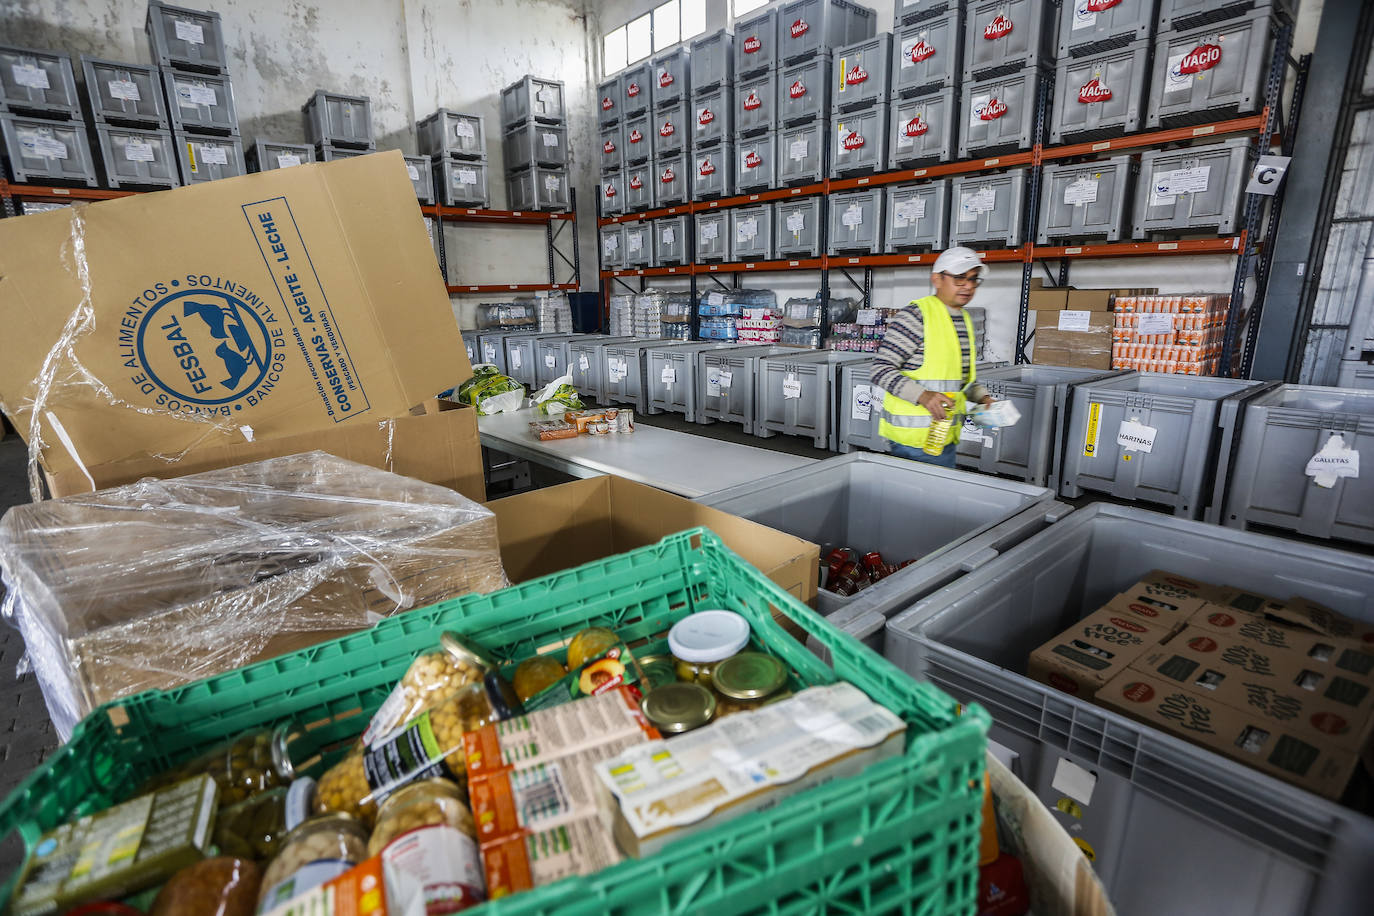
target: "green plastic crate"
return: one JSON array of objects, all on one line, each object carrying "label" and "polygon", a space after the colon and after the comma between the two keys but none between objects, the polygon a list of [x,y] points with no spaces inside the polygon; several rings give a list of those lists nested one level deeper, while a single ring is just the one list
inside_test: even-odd
[{"label": "green plastic crate", "polygon": [[[149,776],[237,733],[282,722],[304,726],[320,748],[342,748],[355,738],[416,654],[432,647],[443,630],[457,630],[507,664],[516,662],[593,624],[612,627],[630,644],[661,638],[674,622],[698,609],[729,608],[749,619],[756,642],[788,663],[797,682],[813,685],[849,680],[908,724],[905,755],[871,766],[858,776],[816,787],[764,811],[740,817],[709,833],[683,839],[654,856],[488,903],[473,913],[501,914],[785,913],[915,911],[925,914],[973,914],[988,715],[980,707],[961,707],[933,686],[912,679],[785,593],[704,529],[693,529],[647,547],[492,593],[456,599],[385,620],[372,629],[169,691],[150,691],[100,707],[79,724],[71,740],[21,783],[0,808],[0,838],[18,829],[29,849],[43,830],[125,799]],[[776,609],[829,649],[834,668],[828,667],[773,620]],[[0,898],[8,901],[16,876],[10,875]]]}]

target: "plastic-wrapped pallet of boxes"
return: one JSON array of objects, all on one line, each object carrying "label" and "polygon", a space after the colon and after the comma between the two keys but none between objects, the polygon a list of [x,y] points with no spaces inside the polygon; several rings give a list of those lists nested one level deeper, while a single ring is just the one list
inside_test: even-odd
[{"label": "plastic-wrapped pallet of boxes", "polygon": [[546,296],[537,298],[538,328],[542,333],[573,333],[571,309],[566,294],[560,290],[551,292]]},{"label": "plastic-wrapped pallet of boxes", "polygon": [[781,316],[775,308],[767,307],[747,307],[742,310],[742,315],[736,322],[740,343],[759,344],[780,343],[783,331]]},{"label": "plastic-wrapped pallet of boxes", "polygon": [[666,339],[687,341],[691,339],[691,319],[692,303],[690,294],[684,291],[667,294],[663,304],[661,320],[661,336]]},{"label": "plastic-wrapped pallet of boxes", "polygon": [[[760,326],[756,323],[776,320],[776,294],[769,290],[715,290],[702,296],[697,305],[700,318],[700,338],[706,340],[726,340],[756,343],[774,343],[777,338],[766,336],[776,332],[776,327],[772,325]],[[746,317],[746,309],[756,317]]]},{"label": "plastic-wrapped pallet of boxes", "polygon": [[0,560],[18,624],[55,726],[65,740],[81,717],[105,702],[152,688],[166,689],[369,627],[381,618],[453,597],[506,587],[493,513],[453,491],[313,451],[169,480],[147,479],[126,486],[15,507],[0,522]]},{"label": "plastic-wrapped pallet of boxes", "polygon": [[608,332],[611,336],[620,337],[634,337],[634,297],[629,295],[615,295],[610,298],[609,307],[609,323]]},{"label": "plastic-wrapped pallet of boxes", "polygon": [[663,311],[668,294],[666,290],[650,288],[635,297],[633,316],[633,334],[640,339],[657,339],[661,337]]},{"label": "plastic-wrapped pallet of boxes", "polygon": [[1164,373],[1209,376],[1218,374],[1230,297],[1224,294],[1190,294],[1191,295],[1117,297],[1113,334],[1112,368]]},{"label": "plastic-wrapped pallet of boxes", "polygon": [[477,330],[501,329],[514,331],[524,329],[534,330],[537,326],[536,308],[532,300],[521,300],[513,302],[481,304],[476,309]]},{"label": "plastic-wrapped pallet of boxes", "polygon": [[886,323],[901,309],[893,308],[856,309],[853,321],[832,323],[830,335],[827,339],[827,349],[845,351],[877,352],[886,329]]},{"label": "plastic-wrapped pallet of boxes", "polygon": [[[780,345],[821,349],[823,341],[822,313],[826,310],[819,295],[811,298],[790,298],[784,305],[782,311]],[[857,304],[854,300],[833,298],[828,301],[829,325],[852,322],[856,316]]]}]

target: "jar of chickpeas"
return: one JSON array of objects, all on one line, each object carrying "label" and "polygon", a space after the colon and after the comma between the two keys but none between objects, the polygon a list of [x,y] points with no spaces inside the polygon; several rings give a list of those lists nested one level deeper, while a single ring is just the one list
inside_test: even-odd
[{"label": "jar of chickpeas", "polygon": [[367,858],[368,833],[362,824],[349,815],[335,813],[307,820],[289,834],[280,852],[271,862],[263,876],[258,912],[265,912],[312,889],[344,873]]},{"label": "jar of chickpeas", "polygon": [[451,631],[441,634],[439,648],[422,654],[415,659],[370,722],[363,736],[363,743],[369,745],[399,728],[426,710],[443,702],[469,684],[479,681],[498,666],[481,649]]},{"label": "jar of chickpeas", "polygon": [[381,806],[376,827],[368,846],[368,856],[382,855],[391,901],[406,901],[406,912],[418,912],[414,902],[423,899],[427,916],[453,913],[480,904],[486,899],[484,871],[477,841],[474,820],[461,788],[449,779],[437,778],[415,782],[390,796]]},{"label": "jar of chickpeas", "polygon": [[445,775],[464,785],[466,781],[466,758],[463,735],[491,723],[508,719],[523,711],[510,685],[494,670],[481,679],[469,684],[397,731],[366,747],[358,748],[321,776],[316,787],[315,812],[345,812],[370,826],[375,822],[378,805],[393,793],[416,780]]}]

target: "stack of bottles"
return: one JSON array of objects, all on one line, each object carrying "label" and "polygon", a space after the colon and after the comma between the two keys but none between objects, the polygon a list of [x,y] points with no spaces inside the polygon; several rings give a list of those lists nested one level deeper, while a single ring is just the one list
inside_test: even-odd
[{"label": "stack of bottles", "polygon": [[[700,340],[735,340],[757,343],[775,342],[777,338],[765,339],[769,331],[758,327],[759,323],[777,319],[776,296],[771,290],[734,290],[714,291],[702,297],[697,305],[700,318]],[[747,316],[766,312],[766,318],[751,318]]]},{"label": "stack of bottles", "polygon": [[745,308],[742,317],[737,321],[740,342],[755,344],[771,344],[780,342],[782,333],[782,322],[781,313],[776,309],[767,307]]},{"label": "stack of bottles", "polygon": [[691,321],[692,303],[690,294],[683,292],[669,294],[663,306],[661,331],[663,338],[686,341],[691,340]]},{"label": "stack of bottles", "polygon": [[828,311],[828,326],[854,322],[857,310],[857,303],[851,299],[832,298],[828,300],[828,308],[823,305],[819,291],[813,298],[790,298],[784,305],[779,342],[785,346],[820,349],[824,340],[822,315]]},{"label": "stack of bottles", "polygon": [[615,295],[610,297],[609,308],[608,332],[611,336],[620,337],[634,337],[634,297],[629,295]]},{"label": "stack of bottles", "polygon": [[872,309],[858,309],[852,321],[835,322],[831,324],[830,335],[827,339],[827,348],[840,351],[876,352],[885,333],[887,322],[901,310],[896,308],[874,308]]},{"label": "stack of bottles", "polygon": [[540,332],[546,333],[569,334],[573,333],[573,325],[570,305],[566,293],[560,290],[555,290],[537,299],[538,325]]},{"label": "stack of bottles", "polygon": [[1118,369],[1205,376],[1217,375],[1230,299],[1226,294],[1123,296],[1116,299],[1112,367]]},{"label": "stack of bottles", "polygon": [[537,324],[535,305],[531,299],[505,303],[490,303],[477,306],[476,321],[478,330],[503,329],[509,330],[534,329]]}]

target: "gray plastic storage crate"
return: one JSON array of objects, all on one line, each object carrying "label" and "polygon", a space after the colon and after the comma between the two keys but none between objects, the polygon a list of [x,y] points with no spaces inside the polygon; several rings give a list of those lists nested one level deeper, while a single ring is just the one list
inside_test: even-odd
[{"label": "gray plastic storage crate", "polygon": [[98,123],[94,132],[100,149],[106,187],[115,189],[128,188],[173,188],[181,185],[176,153],[170,132],[166,130],[153,130]]},{"label": "gray plastic storage crate", "polygon": [[507,356],[507,347],[506,340],[511,337],[538,334],[536,330],[526,328],[513,330],[508,328],[503,329],[499,328],[479,332],[479,347],[482,362],[494,365],[501,374],[509,376],[510,372]]},{"label": "gray plastic storage crate", "polygon": [[1374,390],[1374,366],[1367,362],[1355,360],[1341,360],[1338,376],[1337,387],[1364,390]]},{"label": "gray plastic storage crate", "polygon": [[858,254],[877,254],[882,250],[883,204],[884,191],[880,187],[865,190],[845,192],[830,195],[829,202],[828,254],[835,255],[843,253]]},{"label": "gray plastic storage crate", "polygon": [[913,250],[940,251],[945,248],[949,221],[949,180],[941,179],[935,181],[903,186],[889,185],[885,192],[885,251],[894,254]]},{"label": "gray plastic storage crate", "polygon": [[172,133],[180,166],[182,184],[186,186],[247,174],[241,139],[236,136],[196,136],[179,133]]},{"label": "gray plastic storage crate", "polygon": [[435,193],[439,203],[447,206],[468,205],[486,208],[490,202],[488,167],[485,162],[471,161],[458,161],[446,157],[433,161]]},{"label": "gray plastic storage crate", "polygon": [[604,345],[633,340],[633,337],[600,335],[580,335],[568,341],[568,371],[571,376],[571,384],[584,398],[601,399],[604,359],[600,351]]},{"label": "gray plastic storage crate", "polygon": [[1271,58],[1269,37],[1270,27],[1268,9],[1260,9],[1244,18],[1186,31],[1163,32],[1156,38],[1147,127],[1168,127],[1213,121],[1258,111],[1264,105],[1264,84]]},{"label": "gray plastic storage crate", "polygon": [[956,87],[962,80],[963,8],[957,5],[942,14],[900,28],[894,36],[891,72],[891,91],[893,95],[921,95],[942,87]]},{"label": "gray plastic storage crate", "polygon": [[[1374,391],[1283,384],[1250,400],[1245,407],[1237,451],[1232,463],[1224,517],[1225,524],[1242,528],[1252,525],[1263,525],[1297,532],[1302,535],[1374,544],[1374,475],[1342,476],[1321,482],[1306,473],[1309,465],[1333,437],[1340,437],[1339,447],[1368,455],[1374,454]],[[1338,450],[1338,460],[1327,459],[1326,467],[1346,466],[1351,456]]]},{"label": "gray plastic storage crate", "polygon": [[1065,58],[1059,62],[1056,73],[1050,136],[1051,143],[1071,142],[1113,136],[1135,131],[1141,127],[1141,111],[1150,77],[1148,65],[1149,42],[1139,41],[1118,49],[1076,58]]},{"label": "gray plastic storage crate", "polygon": [[782,5],[778,11],[778,28],[779,62],[791,62],[800,60],[873,37],[876,33],[876,15],[873,10],[847,0],[794,0]]},{"label": "gray plastic storage crate", "polygon": [[1123,374],[1119,372],[1040,365],[1018,365],[978,373],[977,381],[987,387],[993,399],[1010,401],[1020,413],[1020,420],[1011,427],[984,430],[965,418],[957,455],[958,467],[1019,479],[1032,484],[1056,489],[1064,434],[1072,420],[1069,416],[1069,394],[1074,385]]},{"label": "gray plastic storage crate", "polygon": [[613,125],[603,126],[600,131],[601,152],[599,162],[601,172],[613,171],[622,169],[625,163],[624,154],[625,130],[623,124],[619,123]]},{"label": "gray plastic storage crate", "polygon": [[205,72],[226,72],[227,60],[220,16],[217,12],[193,10],[169,5],[153,1],[148,3],[145,30],[149,40],[153,61],[158,65]]},{"label": "gray plastic storage crate", "polygon": [[537,333],[506,336],[503,341],[505,351],[507,375],[524,386],[532,393],[536,392],[540,386],[539,375],[541,352],[539,348],[544,341],[561,340],[568,335]]},{"label": "gray plastic storage crate", "polygon": [[1141,156],[1140,174],[1136,184],[1133,233],[1138,239],[1154,232],[1190,232],[1206,228],[1224,235],[1239,231],[1242,192],[1248,175],[1248,138],[1238,137],[1215,144],[1168,151],[1147,149]]},{"label": "gray plastic storage crate", "polygon": [[824,181],[827,176],[826,142],[829,135],[829,124],[823,117],[808,122],[780,129],[777,136],[778,150],[778,186],[818,183]]},{"label": "gray plastic storage crate", "polygon": [[1056,23],[1050,6],[1041,0],[973,0],[966,4],[966,21],[963,65],[965,80],[980,79],[1052,63],[1055,51]]},{"label": "gray plastic storage crate", "polygon": [[833,54],[834,75],[832,82],[831,104],[834,111],[849,111],[883,103],[888,99],[890,88],[890,69],[892,62],[892,34],[885,32],[863,41],[835,50]]},{"label": "gray plastic storage crate", "polygon": [[867,353],[796,350],[787,354],[761,359],[758,364],[758,422],[755,427],[755,436],[766,438],[776,433],[811,438],[818,449],[832,448],[831,436],[839,367],[847,363],[868,359]]},{"label": "gray plastic storage crate", "polygon": [[879,551],[888,563],[917,562],[849,598],[821,589],[816,609],[827,616],[852,606],[862,598],[874,613],[893,612],[929,592],[922,586],[935,569],[953,577],[996,552],[990,541],[1008,546],[998,530],[1006,526],[1015,529],[1021,541],[1038,531],[1045,523],[1029,524],[1018,518],[1034,508],[1042,514],[1052,503],[1050,491],[1022,483],[959,472],[884,455],[857,453],[827,459],[759,481],[700,497],[699,502],[822,545],[823,558],[833,547],[850,546],[862,552]]},{"label": "gray plastic storage crate", "polygon": [[460,332],[470,364],[475,365],[481,361],[478,359],[479,347],[478,337],[480,333],[475,330],[463,330]]},{"label": "gray plastic storage crate", "polygon": [[619,77],[615,77],[598,84],[597,90],[598,104],[598,123],[600,127],[606,127],[618,122],[623,115],[622,106],[622,90]]},{"label": "gray plastic storage crate", "polygon": [[771,69],[778,62],[777,31],[777,9],[772,9],[735,21],[735,29],[733,70],[737,80]]},{"label": "gray plastic storage crate", "polygon": [[684,153],[688,149],[691,133],[691,108],[687,101],[674,104],[670,103],[654,112],[652,146],[654,158],[660,158]]},{"label": "gray plastic storage crate", "polygon": [[607,344],[601,348],[602,360],[602,396],[598,399],[605,404],[628,404],[641,413],[647,413],[647,389],[645,385],[648,351],[652,347],[681,345],[682,341],[653,340],[633,340]]},{"label": "gray plastic storage crate", "polygon": [[569,373],[569,344],[581,335],[568,333],[550,337],[541,337],[535,348],[536,362],[536,384],[540,389]]},{"label": "gray plastic storage crate", "polygon": [[946,13],[950,8],[965,6],[966,0],[895,0],[894,7],[894,22],[898,24],[909,24]]},{"label": "gray plastic storage crate", "polygon": [[874,364],[872,352],[862,352],[863,359],[841,364],[838,375],[836,416],[834,430],[834,447],[836,451],[846,454],[857,448],[878,451],[887,451],[878,430],[882,410],[883,392],[871,384],[871,372]]},{"label": "gray plastic storage crate", "polygon": [[831,119],[830,164],[830,177],[841,177],[845,175],[882,172],[887,165],[889,103],[884,99],[874,106],[866,109],[833,114]]},{"label": "gray plastic storage crate", "polygon": [[501,92],[501,115],[503,127],[510,127],[531,119],[544,123],[562,123],[566,116],[564,96],[564,84],[560,81],[545,79],[527,75]]},{"label": "gray plastic storage crate", "polygon": [[724,141],[718,145],[708,148],[696,148],[692,156],[691,195],[693,200],[700,201],[729,196],[735,192],[734,180],[736,165],[734,153],[734,144],[730,141]]},{"label": "gray plastic storage crate", "polygon": [[[1362,621],[1374,621],[1374,567],[1366,556],[1173,518],[1140,509],[1099,503],[1074,512],[1035,537],[974,567],[971,572],[889,621],[883,654],[913,677],[931,682],[961,702],[979,704],[993,713],[991,739],[1016,754],[1011,768],[1048,808],[1054,819],[1095,852],[1092,865],[1119,914],[1207,913],[1211,916],[1335,916],[1366,911],[1365,877],[1374,855],[1374,820],[1176,737],[1024,677],[1029,653],[1156,568],[1199,580],[1282,596],[1302,595]],[[1082,776],[1068,792],[1061,788],[1063,772]]]},{"label": "gray plastic storage crate", "polygon": [[506,130],[503,137],[503,162],[508,173],[536,166],[555,167],[566,167],[568,163],[567,127],[561,125],[545,124],[529,121]]},{"label": "gray plastic storage crate", "polygon": [[731,32],[723,29],[692,41],[690,46],[691,78],[691,89],[695,95],[710,89],[730,84],[734,76],[734,37]]},{"label": "gray plastic storage crate", "polygon": [[167,69],[162,72],[173,129],[202,133],[235,134],[239,131],[231,81],[227,75],[187,73]]},{"label": "gray plastic storage crate", "polygon": [[81,108],[75,82],[71,57],[61,51],[35,50],[9,46],[0,46],[0,112],[8,111],[54,117],[81,119]]},{"label": "gray plastic storage crate", "polygon": [[423,205],[432,205],[434,201],[434,190],[432,166],[430,156],[404,156],[407,173],[414,189],[418,202]]},{"label": "gray plastic storage crate", "polygon": [[628,166],[621,175],[624,210],[628,213],[639,212],[653,208],[655,204],[655,191],[657,183],[653,162],[649,161],[632,166]]},{"label": "gray plastic storage crate", "polygon": [[776,123],[777,95],[777,81],[775,71],[770,71],[739,80],[735,89],[734,125],[736,137],[743,137],[772,130]]},{"label": "gray plastic storage crate", "polygon": [[643,114],[652,109],[652,68],[650,63],[646,62],[623,71],[620,78],[620,100],[622,117],[630,117]]},{"label": "gray plastic storage crate", "polygon": [[168,123],[168,113],[164,101],[162,76],[157,66],[124,63],[96,58],[82,55],[81,59],[86,95],[91,113],[96,123],[115,123],[130,126],[165,127]]},{"label": "gray plastic storage crate", "polygon": [[455,112],[442,108],[416,124],[417,148],[420,153],[435,158],[446,156],[462,159],[486,159],[486,150],[484,120],[482,116]]},{"label": "gray plastic storage crate", "polygon": [[1047,244],[1053,239],[1079,239],[1096,238],[1111,242],[1119,241],[1126,233],[1127,203],[1130,199],[1130,182],[1136,168],[1130,156],[1122,155],[1105,160],[1071,164],[1053,164],[1044,166],[1037,238],[1038,244]]},{"label": "gray plastic storage crate", "polygon": [[965,87],[962,94],[959,154],[963,158],[1019,149],[1029,149],[1033,142],[1037,91],[1042,72],[1036,68],[1028,68],[1016,73],[973,83]]},{"label": "gray plastic storage crate", "polygon": [[[316,147],[316,159],[321,162],[330,162],[341,159],[354,158],[376,152],[375,146],[363,147],[346,147],[330,144],[323,144]],[[480,163],[468,163],[475,165]]]},{"label": "gray plastic storage crate", "polygon": [[661,267],[690,263],[690,243],[691,221],[690,216],[685,214],[676,216],[659,218],[653,222],[653,238],[655,263]]},{"label": "gray plastic storage crate", "polygon": [[619,269],[625,265],[625,227],[622,223],[601,228],[600,233],[601,255],[601,269]]},{"label": "gray plastic storage crate", "polygon": [[655,160],[653,173],[655,180],[655,205],[661,207],[687,203],[690,197],[690,172],[693,165],[684,152],[661,159]]},{"label": "gray plastic storage crate", "polygon": [[830,110],[830,89],[831,57],[825,54],[778,70],[776,110],[777,122],[780,126],[789,125],[826,117]]},{"label": "gray plastic storage crate", "polygon": [[508,205],[511,210],[567,211],[571,205],[571,191],[569,178],[566,168],[541,166],[509,174],[507,180]]},{"label": "gray plastic storage crate", "polygon": [[[1086,491],[1165,505],[1180,517],[1199,518],[1221,498],[1212,494],[1216,482],[1226,480],[1231,447],[1245,401],[1270,387],[1266,382],[1148,373],[1138,373],[1077,385],[1072,393],[1071,422],[1065,440],[1060,492],[1071,499]],[[1129,450],[1118,442],[1122,428],[1128,421],[1155,430],[1151,451]]]},{"label": "gray plastic storage crate", "polygon": [[953,160],[957,142],[956,117],[958,116],[957,89],[949,87],[931,94],[907,98],[893,98],[890,103],[889,149],[888,168],[902,168],[929,162],[947,162]]},{"label": "gray plastic storage crate", "polygon": [[1280,0],[1160,0],[1158,26],[1160,32],[1171,30],[1186,30],[1242,16],[1252,10],[1283,14],[1291,19],[1297,5],[1296,1]]},{"label": "gray plastic storage crate", "polygon": [[825,199],[820,196],[811,196],[795,200],[784,200],[774,203],[774,216],[775,254],[780,258],[819,258],[823,250],[823,216]]},{"label": "gray plastic storage crate", "polygon": [[260,172],[316,162],[313,147],[307,144],[285,143],[261,139],[257,139],[253,145],[245,150],[245,161],[249,172]]},{"label": "gray plastic storage crate", "polygon": [[729,212],[730,244],[730,260],[734,262],[748,262],[767,261],[773,259],[773,204],[766,203],[732,208]]},{"label": "gray plastic storage crate", "polygon": [[951,192],[949,244],[984,243],[1004,243],[1006,248],[1016,248],[1023,243],[1027,169],[1015,169],[1003,174],[962,176],[951,179]]},{"label": "gray plastic storage crate", "polygon": [[706,351],[738,347],[733,343],[714,341],[702,342],[654,344],[647,351],[645,382],[647,393],[645,412],[649,414],[675,413],[682,414],[689,423],[696,420],[696,386],[699,353]]},{"label": "gray plastic storage crate", "polygon": [[1064,0],[1059,12],[1058,53],[1061,64],[1066,57],[1088,56],[1135,42],[1152,38],[1154,34],[1156,0],[1130,0],[1099,9],[1101,2],[1090,6],[1091,0]]},{"label": "gray plastic storage crate", "polygon": [[691,64],[688,48],[680,47],[653,60],[652,71],[652,106],[656,111],[665,107],[688,103],[690,99]]},{"label": "gray plastic storage crate", "polygon": [[653,236],[650,223],[646,222],[626,223],[625,230],[625,266],[629,268],[648,268],[653,266]]},{"label": "gray plastic storage crate", "polygon": [[696,402],[697,406],[696,423],[707,424],[718,421],[741,425],[744,433],[753,433],[756,420],[756,403],[755,394],[758,358],[788,352],[780,347],[769,345],[756,345],[702,351],[697,354],[698,361]]},{"label": "gray plastic storage crate", "polygon": [[722,262],[729,259],[730,239],[728,210],[713,210],[694,214],[694,259],[695,263]]},{"label": "gray plastic storage crate", "polygon": [[649,112],[626,118],[623,148],[625,165],[647,161],[652,156],[653,138],[652,118]]},{"label": "gray plastic storage crate", "polygon": [[370,101],[368,97],[342,95],[321,90],[317,90],[302,108],[304,116],[307,141],[315,145],[328,144],[351,148],[363,148],[374,144]]},{"label": "gray plastic storage crate", "polygon": [[4,156],[8,164],[10,180],[20,183],[74,183],[93,187],[98,183],[84,123],[77,121],[55,121],[8,113],[0,115],[0,134],[3,138]]},{"label": "gray plastic storage crate", "polygon": [[765,190],[776,186],[776,136],[773,131],[759,136],[738,140],[735,147],[734,168],[735,192],[742,194],[758,190]]},{"label": "gray plastic storage crate", "polygon": [[599,187],[600,203],[600,213],[604,216],[618,215],[626,212],[626,200],[624,190],[624,182],[621,173],[614,172],[601,175]]},{"label": "gray plastic storage crate", "polygon": [[733,124],[733,86],[717,88],[696,96],[691,103],[692,131],[692,145],[693,149],[723,141],[730,141],[734,137]]}]

